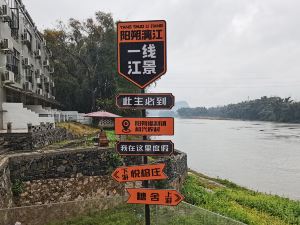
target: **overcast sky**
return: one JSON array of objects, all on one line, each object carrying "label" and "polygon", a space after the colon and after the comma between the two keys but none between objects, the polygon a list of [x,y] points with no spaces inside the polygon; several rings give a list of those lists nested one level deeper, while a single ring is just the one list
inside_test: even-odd
[{"label": "overcast sky", "polygon": [[50,0],[22,0],[40,30],[50,27],[55,27],[57,20],[67,21],[70,17],[82,20],[93,16],[95,11],[111,12],[116,20],[122,21],[163,19],[167,20],[168,44],[168,72],[158,82],[152,92],[173,92],[177,100],[187,100],[191,106],[207,106],[222,105],[260,97],[264,95],[271,96],[291,97],[300,101],[300,0],[294,0],[146,0]]}]

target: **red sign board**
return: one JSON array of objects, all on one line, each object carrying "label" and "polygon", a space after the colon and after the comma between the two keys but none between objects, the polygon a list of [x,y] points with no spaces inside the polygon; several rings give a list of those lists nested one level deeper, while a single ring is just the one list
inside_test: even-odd
[{"label": "red sign board", "polygon": [[120,117],[122,118],[115,118],[115,133],[118,135],[174,135],[174,118],[169,117],[163,118],[150,117],[144,118],[126,118]]},{"label": "red sign board", "polygon": [[118,54],[118,73],[139,87],[144,88],[166,73],[167,68],[166,63],[166,22],[163,20],[159,20],[155,21],[144,21],[122,22],[118,22],[117,26]]},{"label": "red sign board", "polygon": [[134,204],[158,205],[175,206],[179,204],[184,198],[180,193],[175,190],[166,190],[146,189],[135,189],[129,188],[125,190],[127,190],[129,194],[129,198],[127,202],[127,203]]},{"label": "red sign board", "polygon": [[121,182],[139,181],[150,180],[158,180],[167,179],[167,177],[163,172],[164,167],[165,169],[165,164],[155,164],[151,165],[145,165],[137,166],[121,167],[117,168],[113,173],[112,176],[116,181]]}]

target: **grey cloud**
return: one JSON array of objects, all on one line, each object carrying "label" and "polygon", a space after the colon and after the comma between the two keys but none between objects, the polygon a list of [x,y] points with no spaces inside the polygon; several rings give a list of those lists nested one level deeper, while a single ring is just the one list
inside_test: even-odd
[{"label": "grey cloud", "polygon": [[269,95],[291,96],[295,99],[300,100],[300,69],[298,61],[300,54],[300,16],[299,12],[300,6],[300,1],[296,0],[191,0],[129,0],[125,1],[119,0],[87,0],[83,2],[76,0],[53,0],[49,1],[33,0],[23,0],[33,18],[40,28],[53,27],[58,19],[66,21],[70,17],[82,19],[92,16],[95,11],[99,10],[112,12],[116,20],[130,20],[166,19],[168,24],[168,73],[159,80],[156,87],[153,91],[160,91],[173,92],[179,100],[187,100],[193,105],[217,105],[244,100],[248,98],[255,98],[264,95]]}]

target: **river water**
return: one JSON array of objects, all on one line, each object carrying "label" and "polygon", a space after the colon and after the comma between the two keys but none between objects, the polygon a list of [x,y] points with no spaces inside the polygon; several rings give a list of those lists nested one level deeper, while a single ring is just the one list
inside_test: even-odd
[{"label": "river water", "polygon": [[[213,177],[218,177],[232,181],[242,186],[263,192],[279,195],[300,200],[300,124],[287,124],[279,123],[219,120],[197,119],[175,119],[175,136],[171,138],[175,144],[175,148],[188,153],[188,164],[190,168]],[[161,139],[170,139],[170,137],[161,137]]]}]

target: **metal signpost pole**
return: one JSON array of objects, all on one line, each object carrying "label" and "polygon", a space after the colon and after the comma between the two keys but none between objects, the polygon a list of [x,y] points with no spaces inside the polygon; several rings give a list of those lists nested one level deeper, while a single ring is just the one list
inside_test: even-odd
[{"label": "metal signpost pole", "polygon": [[[149,225],[151,224],[150,219],[150,205],[146,204],[145,207],[145,225]],[[146,165],[148,164],[148,158],[147,156],[143,156],[143,164]],[[149,183],[147,179],[146,181],[143,182],[143,186],[144,188],[148,188],[149,187]],[[142,109],[142,117],[145,118],[146,118],[147,114],[146,116],[146,109]],[[141,93],[143,94],[145,93],[145,89],[141,89]],[[147,136],[143,136],[143,140],[145,141],[147,140]]]},{"label": "metal signpost pole", "polygon": [[[145,95],[145,88],[165,74],[167,70],[166,22],[166,20],[153,20],[149,21],[144,21],[118,22],[117,26],[118,52],[118,73],[137,86],[141,89],[141,94],[134,96],[136,94],[121,94],[116,97],[116,103],[121,108],[142,109],[141,114],[141,118],[115,118],[115,133],[121,135],[142,135],[144,143],[147,142],[147,136],[156,135],[174,135],[174,118],[147,118],[146,109],[171,109],[174,105],[174,96],[171,94],[153,94]],[[130,195],[128,201],[131,204],[145,204],[145,224],[150,225],[151,221],[150,216],[150,205],[157,205],[155,204],[175,206],[183,200],[183,196],[173,190],[167,190],[149,189],[149,182],[153,177],[149,176],[147,180],[143,180],[143,189],[126,189]],[[173,143],[169,141],[164,143],[160,142],[153,147],[154,143],[147,144],[147,152],[144,148],[143,157],[143,164],[147,166],[149,153],[151,154],[168,156],[174,149]],[[124,141],[120,150],[121,154],[130,145]],[[134,154],[128,151],[127,154],[137,155],[143,145],[140,145],[138,151]],[[112,175],[118,180],[118,170]],[[127,149],[133,150],[136,143]],[[166,175],[161,177],[161,179],[167,179]],[[162,172],[163,168],[157,170]]]}]

